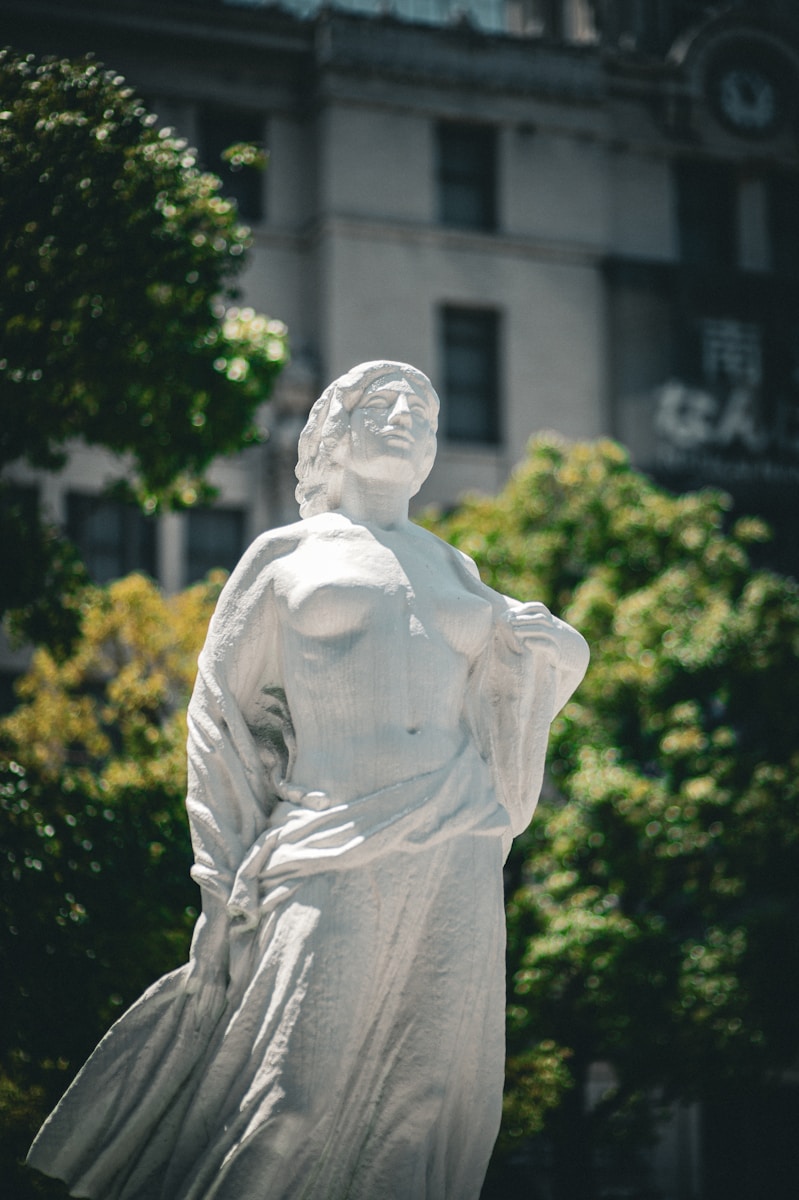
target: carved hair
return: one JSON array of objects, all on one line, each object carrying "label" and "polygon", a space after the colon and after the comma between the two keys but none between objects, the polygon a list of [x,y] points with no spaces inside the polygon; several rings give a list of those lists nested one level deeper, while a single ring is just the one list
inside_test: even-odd
[{"label": "carved hair", "polygon": [[418,369],[407,364],[388,360],[378,360],[359,364],[331,383],[313,405],[299,440],[297,465],[295,471],[298,481],[295,493],[302,518],[333,510],[339,504],[344,454],[339,448],[349,427],[349,414],[360,402],[370,385],[384,377],[398,374],[412,385],[427,401],[431,412],[432,435],[428,452],[412,485],[411,495],[416,494],[429,473],[435,457],[439,399],[429,379]]}]

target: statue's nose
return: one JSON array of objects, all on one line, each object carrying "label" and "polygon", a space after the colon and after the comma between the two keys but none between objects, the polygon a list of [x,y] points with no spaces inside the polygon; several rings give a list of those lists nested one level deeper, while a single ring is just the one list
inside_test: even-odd
[{"label": "statue's nose", "polygon": [[407,399],[404,393],[400,393],[397,397],[394,405],[389,415],[389,421],[393,422],[399,419],[405,420],[410,418],[411,414]]}]

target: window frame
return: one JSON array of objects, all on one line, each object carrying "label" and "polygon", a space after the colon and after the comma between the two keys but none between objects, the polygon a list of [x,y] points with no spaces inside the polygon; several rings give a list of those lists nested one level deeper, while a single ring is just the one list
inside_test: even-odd
[{"label": "window frame", "polygon": [[[502,330],[501,311],[495,307],[485,307],[443,304],[439,308],[438,319],[442,390],[442,436],[446,444],[470,447],[497,448],[502,446],[504,439],[501,376],[501,346]],[[458,377],[467,373],[467,359],[479,351],[485,352],[481,386],[468,383],[463,388]],[[464,420],[457,420],[460,405],[462,413],[467,414]],[[452,357],[460,353],[462,362],[458,363]]]},{"label": "window frame", "polygon": [[[160,530],[157,517],[147,515],[133,503],[127,503],[107,495],[70,488],[65,494],[66,528],[67,535],[77,548],[92,580],[102,585],[138,571],[157,581]],[[99,515],[104,508],[119,521],[118,535],[104,543],[96,537],[89,542],[85,533],[85,524]],[[99,556],[114,557],[109,549],[116,551],[117,567],[111,573],[96,570],[96,563]]]},{"label": "window frame", "polygon": [[766,177],[766,215],[770,265],[771,273],[779,278],[799,281],[799,171],[779,170]]},{"label": "window frame", "polygon": [[[214,505],[194,508],[187,511],[186,520],[184,555],[184,586],[190,586],[205,579],[210,571],[218,569],[232,571],[246,549],[247,509],[239,505]],[[233,517],[238,527],[231,541],[233,548],[230,554],[223,557],[223,561],[212,561],[200,571],[194,564],[203,557],[197,550],[193,550],[192,525],[196,526],[198,519],[209,517]],[[207,552],[207,557],[216,552],[212,550]]]},{"label": "window frame", "polygon": [[[222,182],[221,196],[235,201],[241,218],[254,223],[261,223],[267,219],[267,199],[264,173],[255,166],[244,166],[235,171],[221,159],[222,152],[236,143],[251,143],[265,150],[267,138],[266,115],[261,111],[217,105],[201,104],[196,109],[196,127],[198,159],[203,168],[218,176]],[[230,123],[230,137],[220,132],[226,123]]]},{"label": "window frame", "polygon": [[[446,227],[485,233],[496,232],[498,228],[498,148],[496,127],[490,124],[446,120],[437,122],[435,129],[435,148],[437,215],[439,223]],[[475,215],[471,218],[465,215],[470,203]],[[468,194],[469,204],[463,205],[464,197]]]},{"label": "window frame", "polygon": [[738,175],[733,163],[708,159],[684,158],[675,160],[673,167],[674,206],[679,260],[682,266],[692,270],[709,272],[732,271],[738,269],[739,255],[740,213]]}]

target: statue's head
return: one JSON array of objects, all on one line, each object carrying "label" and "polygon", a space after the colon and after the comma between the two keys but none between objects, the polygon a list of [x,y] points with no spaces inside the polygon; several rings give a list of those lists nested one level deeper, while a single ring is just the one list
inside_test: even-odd
[{"label": "statue's head", "polygon": [[409,495],[415,495],[430,472],[435,456],[439,399],[429,379],[419,369],[404,363],[382,360],[359,364],[331,383],[314,404],[299,440],[296,495],[302,518],[336,509],[340,501],[341,480],[350,452],[350,414],[387,384],[401,380],[427,406],[429,427],[415,473],[410,485]]}]

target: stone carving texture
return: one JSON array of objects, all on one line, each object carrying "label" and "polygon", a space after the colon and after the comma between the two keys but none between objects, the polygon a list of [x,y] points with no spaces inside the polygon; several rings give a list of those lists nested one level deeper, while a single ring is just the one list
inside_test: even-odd
[{"label": "stone carving texture", "polygon": [[41,1130],[28,1157],[32,1166],[66,1180],[75,1195],[117,1200],[477,1200],[499,1124],[504,1060],[504,921],[501,869],[513,837],[529,825],[539,793],[550,721],[583,677],[589,653],[582,637],[538,603],[521,604],[483,586],[470,559],[408,521],[408,503],[434,462],[438,399],[428,378],[406,364],[377,362],[358,366],[330,386],[315,404],[300,441],[298,496],[302,520],[259,537],[231,576],[211,623],[189,711],[189,815],[203,905],[188,964],[157,982],[111,1029]]}]

